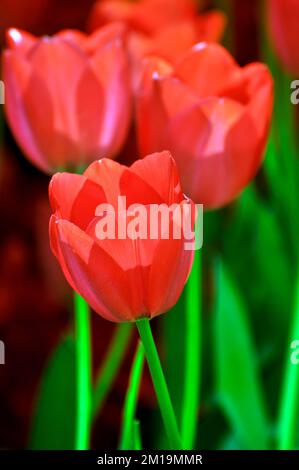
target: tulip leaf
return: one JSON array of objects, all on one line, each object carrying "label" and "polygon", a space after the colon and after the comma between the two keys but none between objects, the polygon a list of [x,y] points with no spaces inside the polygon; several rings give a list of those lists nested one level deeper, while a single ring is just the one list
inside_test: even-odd
[{"label": "tulip leaf", "polygon": [[214,321],[214,339],[215,363],[216,393],[219,405],[230,423],[232,431],[243,448],[256,450],[268,448],[268,426],[261,385],[255,360],[257,356],[252,340],[248,316],[239,293],[230,275],[220,260],[216,269],[216,305]]},{"label": "tulip leaf", "polygon": [[29,445],[29,448],[35,450],[65,450],[74,449],[75,411],[75,344],[72,336],[67,336],[61,340],[49,361],[42,378],[33,421]]},{"label": "tulip leaf", "polygon": [[[288,251],[284,227],[273,207],[265,202],[251,186],[246,190],[238,201],[235,214],[232,223],[226,228],[225,247],[225,259],[230,266],[235,278],[239,279],[239,286],[243,296],[250,307],[255,327],[258,331],[259,338],[263,347],[269,342],[273,345],[273,339],[277,346],[277,351],[284,344],[285,336],[288,332],[289,313],[291,309],[291,303],[293,284],[291,260],[291,255]],[[265,316],[261,325],[260,314]],[[237,256],[242,250],[242,256]]]}]

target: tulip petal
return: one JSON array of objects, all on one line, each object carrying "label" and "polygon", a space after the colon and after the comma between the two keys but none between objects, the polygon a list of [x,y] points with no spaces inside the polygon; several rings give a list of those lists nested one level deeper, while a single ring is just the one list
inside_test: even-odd
[{"label": "tulip petal", "polygon": [[83,176],[69,173],[57,173],[52,178],[49,187],[49,193],[50,201],[53,211],[57,212],[60,218],[68,220],[76,225],[84,231],[88,225],[95,216],[97,206],[105,202],[106,200],[104,192],[100,186]]},{"label": "tulip petal", "polygon": [[106,199],[116,208],[118,204],[118,196],[121,196],[120,189],[120,179],[123,173],[126,169],[126,167],[110,159],[102,159],[94,162],[85,170],[84,175],[85,177],[98,184],[103,189]]},{"label": "tulip petal", "polygon": [[125,45],[124,28],[115,27],[109,34],[104,35],[105,40],[100,38],[95,54],[90,57],[90,66],[98,81],[103,91],[104,99],[101,106],[103,109],[101,130],[98,133],[97,139],[98,147],[102,150],[98,157],[106,157],[113,158],[119,151],[125,140],[128,133],[132,110],[132,98],[130,73],[128,61],[128,53]]},{"label": "tulip petal", "polygon": [[183,198],[183,194],[181,190],[179,178],[176,165],[172,156],[168,151],[157,153],[155,153],[146,157],[141,160],[138,160],[131,166],[130,171],[136,174],[146,182],[158,193],[162,201],[168,205],[175,203],[181,202]]},{"label": "tulip petal", "polygon": [[[87,229],[87,233],[121,268],[126,273],[127,285],[127,294],[129,299],[132,312],[134,312],[135,317],[144,316],[149,313],[149,308],[146,301],[147,297],[148,275],[154,252],[159,242],[157,238],[150,237],[150,210],[149,206],[139,205],[129,211],[121,211],[117,212],[109,210],[101,217],[96,217],[91,223]],[[102,230],[102,221],[110,227],[105,227],[105,234]],[[114,219],[114,223],[110,226],[110,214]],[[100,228],[97,224],[101,224]]]},{"label": "tulip petal", "polygon": [[210,134],[202,154],[202,158],[209,158],[215,155],[222,153],[224,148],[226,135],[230,129],[238,120],[244,112],[244,107],[237,102],[226,98],[219,99],[215,99],[211,99],[203,100],[200,106],[202,113],[208,119],[210,126]]},{"label": "tulip petal", "polygon": [[[251,113],[247,111],[242,117],[229,131],[226,138],[225,157],[228,167],[234,168],[234,173],[230,170],[232,175],[230,179],[230,184],[227,191],[226,200],[223,200],[223,205],[232,201],[248,184],[256,175],[264,157],[264,153],[268,134],[265,126],[263,135],[259,135],[255,119],[253,119]],[[259,117],[265,124],[265,113],[269,113],[267,108]],[[266,122],[269,124],[269,120]]]},{"label": "tulip petal", "polygon": [[83,72],[77,85],[75,100],[75,114],[77,119],[78,145],[80,150],[81,160],[84,162],[89,162],[102,157],[110,156],[109,149],[109,142],[105,142],[101,140],[101,136],[103,135],[107,110],[105,110],[105,106],[106,98],[102,87],[95,73],[90,66]]},{"label": "tulip petal", "polygon": [[135,36],[135,40],[132,46],[132,49],[134,56],[139,58],[151,55],[156,55],[174,64],[178,57],[179,57],[200,40],[204,39],[203,37],[199,37],[197,33],[196,22],[194,21],[181,21],[177,23],[172,24],[164,28],[151,38],[143,37],[140,34]]},{"label": "tulip petal", "polygon": [[[272,78],[268,68],[263,64],[253,64],[246,67],[244,71],[247,82],[248,83],[247,88],[250,98],[248,106],[249,112],[255,124],[259,138],[265,140],[269,128],[273,107],[273,98],[274,93],[273,90],[274,86]],[[260,119],[262,115],[263,119]]]},{"label": "tulip petal", "polygon": [[120,189],[122,194],[126,196],[126,201],[128,207],[134,204],[141,204],[145,205],[152,204],[161,204],[164,202],[157,190],[149,183],[140,177],[129,169],[127,169],[123,174],[120,181]]},{"label": "tulip petal", "polygon": [[[79,165],[84,155],[80,143],[80,134],[77,122],[76,101],[78,86],[84,75],[89,78],[87,60],[79,49],[58,37],[42,38],[32,50],[30,58],[33,72],[29,84],[29,88],[24,98],[26,105],[26,111],[32,128],[40,147],[54,167],[64,166],[71,160],[75,164]],[[98,102],[98,97],[96,93],[94,102]],[[92,86],[92,91],[95,92],[95,86]]]},{"label": "tulip petal", "polygon": [[175,23],[183,19],[192,18],[196,13],[195,6],[193,0],[147,0],[134,4],[128,1],[114,0],[105,0],[101,2],[97,2],[91,15],[90,26],[92,30],[106,23],[113,21],[122,21],[126,23],[133,29],[150,35],[162,29],[169,24]]},{"label": "tulip petal", "polygon": [[102,159],[90,165],[83,175],[95,182],[102,187],[108,201],[116,208],[118,208],[119,196],[126,196],[126,205],[129,206],[136,203],[145,205],[153,203],[160,204],[164,202],[156,190],[150,184],[128,168],[120,164],[109,159]]},{"label": "tulip petal", "polygon": [[3,67],[4,81],[6,85],[5,95],[5,109],[8,121],[15,137],[23,151],[34,164],[45,172],[50,172],[50,167],[43,153],[39,147],[29,123],[24,101],[24,94],[29,87],[29,82],[31,71],[30,64],[24,60],[22,56],[7,49],[3,54],[4,60]]},{"label": "tulip petal", "polygon": [[80,49],[84,50],[86,47],[87,41],[88,36],[82,32],[77,30],[69,29],[65,30],[63,30],[56,34],[56,37],[60,38],[64,41],[69,43],[71,45],[75,45]]},{"label": "tulip petal", "polygon": [[140,34],[135,34],[135,39],[131,47],[133,52],[134,56],[139,58],[151,55],[156,55],[164,59],[173,63],[195,44],[204,41],[218,41],[221,37],[224,31],[225,19],[224,14],[214,11],[203,15],[185,20],[181,20],[172,24],[167,25],[156,33],[153,37],[149,38]]},{"label": "tulip petal", "polygon": [[159,80],[159,86],[164,108],[167,114],[168,118],[170,118],[194,106],[195,104],[200,102],[200,99],[191,88],[187,86],[176,78],[172,76],[170,76]]},{"label": "tulip petal", "polygon": [[[72,284],[77,292],[87,301],[94,310],[108,320],[116,322],[132,320],[134,312],[132,312],[129,295],[128,276],[113,260],[91,237],[74,225],[67,221],[59,219],[56,223],[57,237],[63,262],[59,261],[61,265],[65,264],[72,280]],[[103,265],[104,269],[99,268]]]},{"label": "tulip petal", "polygon": [[[243,154],[244,141],[239,145],[238,162],[234,162],[238,155],[230,156],[227,150],[227,136],[237,123],[242,122],[245,114],[245,108],[237,102],[227,99],[210,98],[202,101],[201,105],[193,108],[172,120],[168,128],[170,147],[173,151],[178,166],[183,188],[188,195],[197,202],[204,204],[205,208],[209,208],[217,206],[221,200],[231,199],[231,195],[239,176],[239,170],[235,167],[251,165],[252,161],[251,154],[252,146],[248,140],[253,139],[256,133],[251,119],[246,119],[250,131],[245,141],[248,148],[244,154],[249,156],[249,162]],[[237,137],[238,144],[241,138]]]},{"label": "tulip petal", "polygon": [[240,74],[241,70],[233,58],[225,48],[215,43],[207,43],[201,42],[188,51],[182,59],[176,65],[174,71],[174,75],[186,84],[188,84],[199,96],[203,97],[219,95],[220,89],[226,86],[224,85],[232,80],[234,76]]},{"label": "tulip petal", "polygon": [[[155,223],[151,207],[147,206],[140,206],[143,216],[141,220],[145,225],[145,233],[141,236],[137,236],[136,232],[130,228],[130,224],[135,218],[124,212],[126,228],[126,236],[122,239],[118,238],[118,219],[116,218],[114,238],[110,232],[108,238],[100,238],[97,229],[97,224],[101,222],[101,217],[95,218],[86,231],[104,251],[111,256],[118,265],[126,272],[132,308],[133,311],[138,312],[138,316],[147,315],[156,315],[164,312],[174,304],[181,292],[189,273],[193,257],[193,251],[184,250],[186,240],[183,236],[184,221],[187,217],[186,212],[182,213],[181,218],[177,219],[176,214],[181,213],[183,205],[187,205],[185,201],[174,209],[166,206],[162,216],[163,220],[157,218]],[[192,221],[190,223],[193,227],[194,219],[194,206],[188,202],[189,213]],[[180,235],[181,239],[174,239],[174,219],[177,223],[176,232]],[[116,217],[120,216],[119,212]]]},{"label": "tulip petal", "polygon": [[120,0],[105,0],[100,2],[96,2],[92,11],[89,23],[89,30],[93,31],[102,26],[108,23],[119,21],[128,22],[129,24],[134,7],[131,3]]},{"label": "tulip petal", "polygon": [[38,39],[31,34],[22,30],[14,28],[10,28],[7,32],[6,37],[7,44],[10,49],[16,51],[25,57],[32,48]]},{"label": "tulip petal", "polygon": [[160,82],[159,78],[160,74],[164,76],[172,70],[169,64],[157,58],[152,58],[143,62],[142,68],[138,82],[137,91],[136,115],[138,131],[138,142],[139,150],[142,156],[148,155],[157,151],[162,151],[167,147],[167,143],[164,138],[164,130],[167,124],[167,116],[160,93]]},{"label": "tulip petal", "polygon": [[60,249],[59,237],[57,229],[57,223],[59,219],[58,218],[55,214],[53,214],[50,219],[49,226],[49,231],[50,247],[53,253],[56,257],[58,260],[63,273],[68,283],[69,283],[73,290],[76,290],[75,286],[73,282],[72,277],[68,269]]},{"label": "tulip petal", "polygon": [[85,35],[85,46],[82,47],[90,56],[98,54],[100,50],[110,47],[113,42],[118,39],[122,42],[126,40],[127,36],[127,27],[121,22],[114,22],[104,26],[97,30],[91,35]]},{"label": "tulip petal", "polygon": [[[186,250],[186,239],[182,236],[179,240],[172,237],[165,239],[161,239],[154,254],[149,276],[148,291],[148,295],[149,311],[153,317],[169,310],[178,300],[191,270],[194,254],[194,250]],[[190,213],[194,212],[194,206],[189,206]],[[170,230],[173,226],[173,219],[170,222]]]},{"label": "tulip petal", "polygon": [[[143,268],[147,268],[151,264],[154,251],[158,243],[158,239],[150,238],[150,206],[139,205],[139,207],[136,206],[134,210],[128,211],[120,211],[118,212],[109,210],[101,217],[95,217],[86,229],[86,233],[125,271]],[[109,224],[107,216],[109,217],[108,211],[114,219],[114,223],[104,239],[99,232],[102,228],[97,226],[103,222]],[[137,236],[137,231],[142,229],[137,224],[137,217],[139,222],[142,222],[144,230],[142,237]],[[123,235],[119,236],[119,229]],[[136,284],[134,289],[138,289]],[[139,289],[141,293],[144,289]],[[135,219],[136,223],[133,224]]]},{"label": "tulip petal", "polygon": [[[124,38],[126,31],[123,24],[115,23],[102,28],[90,36],[74,31],[64,31],[57,36],[72,44],[76,44],[87,56],[89,65],[83,73],[78,82],[75,102],[81,151],[85,161],[97,158],[112,157],[117,153],[127,133],[130,113],[130,91],[126,52],[123,46]],[[120,119],[119,108],[122,112],[122,119]],[[115,100],[119,100],[116,107]]]}]

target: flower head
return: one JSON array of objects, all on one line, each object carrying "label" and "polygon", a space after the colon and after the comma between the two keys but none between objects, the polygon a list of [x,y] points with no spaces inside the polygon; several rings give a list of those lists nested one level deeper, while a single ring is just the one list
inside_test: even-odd
[{"label": "flower head", "polygon": [[232,201],[255,175],[261,163],[267,138],[273,103],[273,88],[272,79],[266,66],[260,63],[254,63],[243,68],[239,67],[227,51],[218,44],[199,43],[188,51],[175,66],[156,57],[150,57],[144,60],[137,90],[137,121],[139,148],[142,155],[168,148],[172,153],[177,163],[184,192],[196,202],[201,203],[208,209],[220,207]]},{"label": "flower head", "polygon": [[[49,188],[51,204],[54,212],[50,222],[50,234],[51,246],[70,285],[92,306],[95,311],[107,319],[116,322],[133,321],[143,317],[153,317],[169,310],[179,298],[190,271],[193,258],[193,250],[186,249],[186,232],[182,230],[186,214],[191,216],[191,224],[195,216],[195,208],[192,202],[185,197],[181,190],[175,164],[169,152],[154,154],[136,162],[129,168],[107,159],[97,161],[90,165],[83,175],[60,173],[53,176]],[[151,211],[154,206],[163,209],[168,218],[162,216],[155,219],[155,227],[160,229],[153,235],[150,225],[153,215]],[[144,233],[140,232],[140,222],[145,223]],[[171,207],[174,207],[174,211],[165,211]],[[104,225],[106,230],[103,236]]]},{"label": "flower head", "polygon": [[62,167],[71,169],[87,164],[104,155],[114,159],[126,138],[131,116],[131,102],[130,77],[126,47],[126,30],[121,24],[111,24],[88,36],[77,31],[67,30],[50,37],[37,38],[21,30],[12,29],[7,32],[8,48],[4,54],[4,79],[6,86],[6,114],[13,133],[24,154],[38,167],[46,172],[50,173]]}]

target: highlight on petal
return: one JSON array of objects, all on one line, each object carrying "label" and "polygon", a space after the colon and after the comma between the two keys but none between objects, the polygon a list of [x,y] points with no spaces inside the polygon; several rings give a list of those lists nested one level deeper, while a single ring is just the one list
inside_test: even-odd
[{"label": "highlight on petal", "polygon": [[36,42],[37,38],[31,34],[20,29],[11,28],[6,31],[6,42],[10,49],[15,51],[21,54],[26,55],[32,48]]},{"label": "highlight on petal", "polygon": [[118,25],[107,32],[107,37],[101,47],[96,44],[95,52],[90,59],[90,66],[98,81],[103,91],[104,99],[101,105],[102,111],[101,128],[98,134],[98,145],[102,152],[97,157],[105,157],[114,158],[117,154],[123,144],[128,133],[132,114],[132,101],[131,78],[128,53],[125,42],[123,28]]}]

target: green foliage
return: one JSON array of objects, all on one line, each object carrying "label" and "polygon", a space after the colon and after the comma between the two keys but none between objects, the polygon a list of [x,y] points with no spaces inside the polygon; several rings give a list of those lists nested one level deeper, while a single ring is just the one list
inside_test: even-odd
[{"label": "green foliage", "polygon": [[256,359],[257,355],[254,346],[247,312],[236,286],[223,263],[219,262],[217,266],[217,288],[214,324],[214,341],[213,348],[215,356],[215,365],[216,393],[218,401],[243,449],[268,449],[268,427],[261,386]]},{"label": "green foliage", "polygon": [[76,418],[75,409],[75,344],[72,337],[68,336],[62,339],[58,345],[49,361],[42,378],[36,406],[35,414],[32,425],[29,448],[35,450],[57,450],[74,449],[75,433],[75,422]]}]

